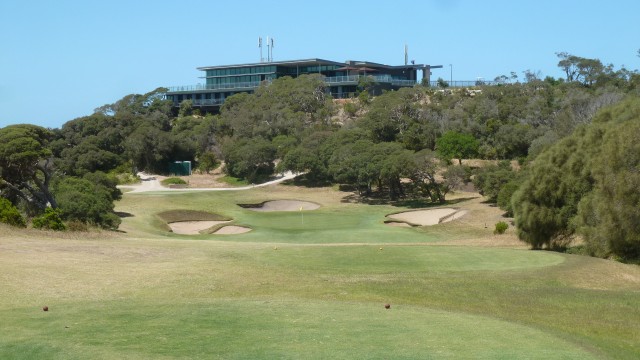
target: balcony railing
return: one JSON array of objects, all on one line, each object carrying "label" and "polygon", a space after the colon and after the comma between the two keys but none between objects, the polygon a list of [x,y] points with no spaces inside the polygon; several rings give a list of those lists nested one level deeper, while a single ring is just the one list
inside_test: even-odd
[{"label": "balcony railing", "polygon": [[351,84],[356,84],[361,80],[359,79],[372,80],[378,83],[389,83],[395,86],[414,86],[417,82],[414,80],[407,80],[395,79],[388,75],[352,75],[348,76],[325,77],[324,80],[328,85]]},{"label": "balcony railing", "polygon": [[490,86],[504,84],[500,82],[495,81],[479,80],[474,81],[443,81],[445,82],[439,81],[430,81],[430,87],[439,88],[441,84],[446,86],[444,87],[467,87],[486,86]]},{"label": "balcony railing", "polygon": [[[348,84],[355,85],[362,79],[371,80],[378,83],[388,83],[394,86],[414,86],[417,82],[414,80],[405,80],[395,79],[388,75],[352,75],[348,76],[323,77],[323,81],[328,85],[333,85]],[[232,83],[224,84],[203,84],[180,86],[175,86],[169,87],[168,93],[195,92],[213,90],[252,90],[264,83],[269,83],[272,81],[266,80],[265,81]]]},{"label": "balcony railing", "polygon": [[263,82],[258,81],[256,82],[245,82],[222,84],[202,84],[181,86],[177,86],[169,87],[168,93],[179,92],[192,92],[212,90],[241,90],[254,89],[260,86]]}]

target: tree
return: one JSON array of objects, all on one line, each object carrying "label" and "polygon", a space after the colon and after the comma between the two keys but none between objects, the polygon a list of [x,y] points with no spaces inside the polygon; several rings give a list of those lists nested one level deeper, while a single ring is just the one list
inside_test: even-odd
[{"label": "tree", "polygon": [[622,103],[608,112],[601,113],[596,121],[609,116],[617,122],[607,127],[600,150],[591,159],[589,165],[595,184],[592,192],[580,201],[577,221],[580,231],[584,236],[587,249],[590,254],[602,257],[614,256],[624,260],[640,260],[640,194],[638,190],[640,186],[640,133],[640,102],[636,99]]},{"label": "tree", "polygon": [[128,156],[138,170],[145,170],[157,173],[161,173],[166,171],[169,163],[173,160],[172,157],[174,145],[170,134],[160,129],[153,124],[149,122],[138,127],[125,141],[125,148]]},{"label": "tree", "polygon": [[76,221],[101,227],[107,229],[117,229],[121,221],[119,217],[113,212],[114,206],[113,201],[120,197],[121,193],[114,186],[109,186],[109,182],[103,174],[96,174],[83,179],[72,177],[67,177],[57,182],[54,187],[55,194],[59,203],[60,217],[65,220],[70,221]]},{"label": "tree", "polygon": [[408,149],[416,151],[426,148],[434,149],[437,132],[437,126],[421,104],[427,100],[424,90],[419,88],[404,88],[397,91],[389,92],[375,98],[371,105],[371,109],[356,124],[369,131],[371,139],[375,142],[387,142],[396,141],[401,143]]},{"label": "tree", "polygon": [[576,81],[588,86],[594,85],[595,82],[604,74],[612,72],[612,66],[605,67],[600,60],[585,58],[569,54],[566,52],[560,52],[555,54],[560,58],[558,65],[565,73],[567,77],[566,81],[571,82]]},{"label": "tree", "polygon": [[433,152],[433,151],[426,149],[413,154],[413,160],[414,166],[408,169],[410,173],[408,176],[411,180],[412,191],[416,196],[429,198],[431,202],[444,203],[446,194],[449,189],[446,185],[439,183],[436,177],[437,172],[440,167],[440,163]]},{"label": "tree", "polygon": [[[519,238],[528,243],[536,250],[543,247],[554,248],[563,248],[568,244],[575,232],[575,225],[573,220],[578,210],[578,204],[582,197],[591,191],[592,185],[592,180],[586,166],[588,155],[586,145],[585,129],[581,128],[575,135],[562,140],[538,156],[528,171],[528,175],[511,199]],[[593,144],[598,144],[595,138]]]},{"label": "tree", "polygon": [[179,110],[179,115],[180,117],[191,116],[193,113],[193,101],[191,100],[185,100],[180,103]]},{"label": "tree", "polygon": [[501,189],[508,183],[515,178],[515,173],[511,168],[510,162],[506,161],[502,161],[497,165],[491,165],[478,170],[474,178],[473,182],[479,193],[487,198],[489,202],[496,203]]},{"label": "tree", "polygon": [[325,91],[326,85],[317,74],[300,76],[295,79],[287,76],[276,79],[270,84],[259,87],[254,94],[237,94],[227,98],[221,109],[221,120],[231,128],[233,137],[242,138],[261,137],[268,140],[280,135],[292,135],[299,138],[302,132],[309,128],[322,128],[331,127],[331,120],[332,104]]},{"label": "tree", "polygon": [[208,175],[212,169],[213,171],[219,164],[219,163],[214,153],[210,152],[206,152],[204,153],[199,155],[198,158],[198,164],[197,168],[201,171],[206,172]]},{"label": "tree", "polygon": [[640,259],[640,214],[638,210],[640,199],[637,190],[640,185],[638,170],[640,166],[640,102],[635,96],[630,98],[615,106],[606,108],[599,112],[591,124],[577,128],[573,134],[561,140],[540,154],[528,169],[527,173],[517,191],[513,194],[512,201],[518,236],[536,248],[563,248],[575,233],[582,234],[588,252],[593,255],[605,257],[613,255],[625,260]]},{"label": "tree", "polygon": [[478,148],[478,144],[475,138],[469,134],[465,134],[454,131],[448,131],[436,140],[436,148],[439,154],[448,160],[456,158],[459,160],[459,164],[462,164],[462,159],[474,156],[477,152]]},{"label": "tree", "polygon": [[438,87],[443,89],[448,88],[450,84],[448,82],[441,78],[438,78],[436,83]]},{"label": "tree", "polygon": [[29,210],[42,211],[48,206],[57,207],[56,201],[49,189],[50,184],[53,177],[53,163],[50,150],[46,147],[53,134],[49,130],[35,125],[13,125],[0,129],[0,192],[15,204],[20,199],[26,203]]},{"label": "tree", "polygon": [[251,183],[264,179],[273,174],[274,168],[274,162],[276,154],[276,150],[270,141],[260,138],[242,138],[234,141],[230,139],[223,146],[223,151],[225,163],[225,171],[230,175],[239,178],[245,179]]}]

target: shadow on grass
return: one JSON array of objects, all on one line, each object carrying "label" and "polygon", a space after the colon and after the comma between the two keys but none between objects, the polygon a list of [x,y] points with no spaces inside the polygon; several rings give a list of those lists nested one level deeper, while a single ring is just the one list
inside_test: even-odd
[{"label": "shadow on grass", "polygon": [[342,203],[352,203],[372,205],[388,205],[393,206],[413,209],[438,207],[454,205],[463,202],[477,198],[478,197],[467,197],[450,200],[446,200],[445,202],[432,202],[426,199],[412,199],[390,200],[385,195],[373,194],[369,196],[359,195],[356,193],[352,193],[340,199]]},{"label": "shadow on grass", "polygon": [[310,177],[306,174],[302,174],[290,180],[283,181],[281,184],[285,185],[294,186],[298,186],[311,188],[315,188],[332,186],[333,184],[329,181],[325,179],[319,179]]},{"label": "shadow on grass", "polygon": [[119,217],[122,218],[134,217],[135,215],[132,214],[127,212],[118,212],[118,211],[114,213]]}]

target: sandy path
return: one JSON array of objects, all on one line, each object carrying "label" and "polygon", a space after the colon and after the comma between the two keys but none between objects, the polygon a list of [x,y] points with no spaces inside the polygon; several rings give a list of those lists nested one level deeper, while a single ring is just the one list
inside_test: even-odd
[{"label": "sandy path", "polygon": [[125,189],[133,189],[127,193],[161,192],[171,192],[178,191],[182,192],[189,191],[228,191],[247,190],[258,187],[262,187],[275,184],[295,178],[299,174],[290,172],[286,172],[280,175],[274,180],[260,184],[241,187],[211,188],[168,188],[161,185],[160,180],[153,176],[142,173],[137,174],[142,180],[140,184],[132,185],[123,185],[118,187]]}]

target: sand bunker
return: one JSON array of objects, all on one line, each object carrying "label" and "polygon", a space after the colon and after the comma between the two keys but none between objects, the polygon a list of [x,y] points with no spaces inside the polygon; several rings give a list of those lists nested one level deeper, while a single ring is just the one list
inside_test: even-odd
[{"label": "sand bunker", "polygon": [[[432,209],[412,211],[389,215],[387,217],[391,218],[391,219],[417,225],[424,226],[436,225],[440,223],[443,223],[458,219],[466,214],[466,210],[455,209],[451,208],[439,208],[437,209]],[[390,222],[389,225],[398,226],[397,223]]]},{"label": "sand bunker", "polygon": [[242,234],[251,231],[252,229],[250,228],[238,226],[225,226],[214,232],[214,234],[219,235]]},{"label": "sand bunker", "polygon": [[320,208],[320,205],[315,203],[305,201],[291,200],[276,200],[272,201],[269,201],[259,204],[253,206],[249,205],[240,205],[254,211],[266,212],[275,211],[291,211],[310,210],[314,210]]},{"label": "sand bunker", "polygon": [[396,227],[411,227],[411,225],[407,223],[403,222],[397,222],[391,221],[393,222],[387,222],[386,225]]},{"label": "sand bunker", "polygon": [[229,222],[231,221],[182,221],[180,222],[173,222],[168,224],[173,232],[177,234],[188,235],[196,235],[200,233],[200,231],[204,230],[216,225]]}]

